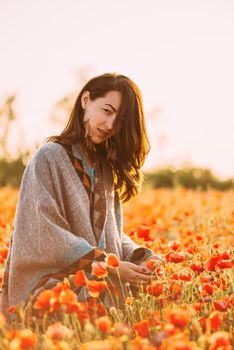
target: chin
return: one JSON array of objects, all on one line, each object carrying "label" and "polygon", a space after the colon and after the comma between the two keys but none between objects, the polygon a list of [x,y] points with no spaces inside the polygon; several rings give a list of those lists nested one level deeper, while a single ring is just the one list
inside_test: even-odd
[{"label": "chin", "polygon": [[104,142],[104,140],[105,142],[107,138],[102,137],[104,138],[98,137],[94,137],[90,139],[92,140],[91,141],[95,144],[100,144]]},{"label": "chin", "polygon": [[98,140],[94,139],[96,140],[91,140],[92,144],[95,145],[100,144],[104,141],[100,140]]}]

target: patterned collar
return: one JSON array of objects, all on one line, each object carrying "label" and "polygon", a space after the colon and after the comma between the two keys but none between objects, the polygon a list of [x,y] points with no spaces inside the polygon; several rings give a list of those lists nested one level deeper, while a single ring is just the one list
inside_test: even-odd
[{"label": "patterned collar", "polygon": [[[98,162],[108,162],[108,160],[102,155],[95,150],[92,150],[86,147],[85,148],[89,156],[93,163]],[[82,159],[82,156],[79,154],[82,152],[84,153],[81,146],[80,142],[78,142],[72,145],[72,147],[73,155],[78,158],[81,159]],[[83,146],[84,148],[84,145]]]}]

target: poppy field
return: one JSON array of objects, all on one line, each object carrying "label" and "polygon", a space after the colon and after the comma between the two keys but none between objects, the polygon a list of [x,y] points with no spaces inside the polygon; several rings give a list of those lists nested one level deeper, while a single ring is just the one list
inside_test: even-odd
[{"label": "poppy field", "polygon": [[[151,281],[147,286],[140,283],[135,293],[127,286],[129,292],[120,308],[112,306],[106,310],[101,301],[101,293],[108,293],[118,302],[118,291],[109,282],[108,275],[109,267],[118,271],[119,261],[115,255],[107,254],[104,262],[93,262],[92,267],[93,280],[88,279],[83,269],[71,277],[76,288],[86,286],[90,297],[89,302],[78,302],[76,293],[72,290],[68,277],[52,288],[42,291],[25,311],[20,305],[12,305],[7,312],[15,319],[11,326],[0,312],[0,349],[12,350],[25,349],[42,349],[65,350],[75,349],[88,350],[168,350],[232,350],[234,345],[234,276],[233,272],[234,250],[234,190],[223,192],[213,190],[204,192],[179,188],[175,189],[145,189],[138,197],[123,205],[124,217],[124,231],[138,244],[149,248],[154,252],[161,255],[163,261],[152,259],[147,260],[147,266],[151,271]],[[0,289],[2,284],[3,271],[10,243],[13,222],[18,196],[18,190],[7,187],[0,189]]]}]

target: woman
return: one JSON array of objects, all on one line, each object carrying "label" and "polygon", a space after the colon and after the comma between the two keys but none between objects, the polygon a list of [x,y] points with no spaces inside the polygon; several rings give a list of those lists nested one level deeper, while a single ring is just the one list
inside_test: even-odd
[{"label": "woman", "polygon": [[[148,249],[140,247],[123,232],[122,210],[120,201],[126,202],[139,192],[142,178],[140,169],[149,150],[149,144],[146,132],[141,93],[135,83],[126,76],[108,73],[91,79],[82,89],[76,101],[67,125],[61,135],[47,138],[44,144],[39,148],[26,167],[21,183],[17,208],[14,223],[11,245],[3,277],[2,309],[5,314],[8,307],[21,303],[25,305],[30,297],[38,295],[42,289],[50,288],[65,277],[70,277],[79,269],[83,269],[89,273],[93,261],[104,260],[106,253],[115,253],[120,260],[119,273],[123,283],[128,282],[135,287],[139,279],[144,283],[148,283],[150,279],[149,271],[146,266],[146,261],[151,257],[161,258]],[[115,269],[109,269],[109,275],[114,283],[118,284]],[[76,291],[80,302],[85,298],[80,289]]]}]

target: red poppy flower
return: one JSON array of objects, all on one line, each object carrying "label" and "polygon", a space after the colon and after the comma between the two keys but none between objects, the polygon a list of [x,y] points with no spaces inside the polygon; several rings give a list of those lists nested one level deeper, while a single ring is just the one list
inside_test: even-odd
[{"label": "red poppy flower", "polygon": [[173,273],[169,278],[169,279],[174,280],[179,280],[179,274],[177,273]]},{"label": "red poppy flower", "polygon": [[152,281],[150,285],[147,285],[146,289],[147,293],[154,296],[158,296],[162,294],[163,290],[163,284],[156,281]]},{"label": "red poppy flower", "polygon": [[198,317],[198,322],[201,324],[202,332],[205,333],[207,328],[207,319],[204,317],[200,317],[199,319]]},{"label": "red poppy flower", "polygon": [[189,266],[193,271],[199,274],[203,271],[204,271],[204,268],[202,263],[198,262],[196,263],[191,263]]},{"label": "red poppy flower", "polygon": [[85,274],[84,270],[79,270],[79,272],[78,270],[73,278],[73,282],[75,286],[79,288],[80,287],[84,286],[86,284],[87,278]]},{"label": "red poppy flower", "polygon": [[228,310],[229,306],[229,302],[225,300],[215,300],[214,302],[214,306],[216,310],[224,312]]},{"label": "red poppy flower", "polygon": [[181,246],[181,242],[177,240],[178,241],[169,241],[168,243],[168,247],[175,251],[178,251],[179,250]]},{"label": "red poppy flower", "polygon": [[207,275],[208,276],[201,276],[200,279],[202,283],[206,283],[211,281],[211,277]]},{"label": "red poppy flower", "polygon": [[174,335],[176,332],[176,327],[171,323],[164,323],[163,325],[162,323],[163,330],[169,334],[167,335]]},{"label": "red poppy flower", "polygon": [[222,289],[223,291],[227,290],[227,284],[225,279],[223,278],[221,278],[222,285]]},{"label": "red poppy flower", "polygon": [[104,262],[93,262],[92,265],[92,274],[97,277],[99,278],[103,278],[107,276],[108,275],[107,268]]},{"label": "red poppy flower", "polygon": [[10,306],[12,307],[8,307],[7,310],[8,313],[15,313],[16,311],[16,307],[14,306]]},{"label": "red poppy flower", "polygon": [[147,320],[143,320],[139,322],[134,325],[134,329],[137,331],[138,335],[144,338],[148,338],[150,333],[149,321]]},{"label": "red poppy flower", "polygon": [[177,327],[182,328],[184,328],[190,321],[190,317],[188,311],[181,308],[175,308],[170,311],[168,316],[171,323]]},{"label": "red poppy flower", "polygon": [[132,237],[136,235],[137,233],[135,229],[136,228],[132,228],[128,233],[128,236]]},{"label": "red poppy flower", "polygon": [[101,292],[105,291],[105,290],[107,287],[107,283],[104,281],[100,281],[88,280],[86,284],[86,286],[90,295],[93,297],[97,297],[99,296]]},{"label": "red poppy flower", "polygon": [[[31,349],[35,347],[37,343],[37,338],[36,334],[31,331],[33,330],[28,329],[25,329],[21,330],[16,330],[13,336],[13,339],[16,340],[15,344],[18,344],[18,349]],[[13,345],[12,342],[11,344]]]},{"label": "red poppy flower", "polygon": [[115,254],[108,254],[105,259],[105,262],[107,266],[111,268],[115,268],[119,267],[120,262],[118,258]]},{"label": "red poppy flower", "polygon": [[221,284],[221,282],[219,278],[215,278],[213,282],[215,285],[215,286],[219,288]]},{"label": "red poppy flower", "polygon": [[95,320],[97,317],[105,316],[106,314],[106,309],[104,305],[100,303],[97,303],[96,299],[94,298],[89,298],[88,304],[88,306],[86,301],[84,304],[85,308],[92,319],[94,316]]},{"label": "red poppy flower", "polygon": [[151,326],[155,327],[161,325],[163,325],[163,323],[160,319],[161,315],[160,317],[160,312],[157,310],[152,310],[154,309],[150,310],[149,311],[149,315],[148,313],[144,316],[148,318]]},{"label": "red poppy flower", "polygon": [[197,311],[201,311],[202,307],[203,307],[203,303],[200,302],[192,304],[192,307]]},{"label": "red poppy flower", "polygon": [[232,350],[231,349],[231,334],[228,333],[224,331],[219,331],[210,335],[209,341],[210,345],[209,350],[228,349]]},{"label": "red poppy flower", "polygon": [[96,324],[99,330],[104,333],[110,332],[112,324],[112,323],[109,317],[107,316],[101,316],[103,317],[99,317],[96,321]]},{"label": "red poppy flower", "polygon": [[56,299],[58,298],[52,298],[50,301],[50,307],[49,311],[48,309],[49,313],[53,313],[54,311],[59,309],[60,308],[60,304],[58,300]]},{"label": "red poppy flower", "polygon": [[187,248],[187,252],[191,254],[195,254],[197,251],[197,246],[193,245],[189,245],[188,250]]},{"label": "red poppy flower", "polygon": [[3,259],[4,261],[6,259],[8,255],[8,250],[10,249],[6,248],[2,247],[4,248],[0,248],[0,255]]},{"label": "red poppy flower", "polygon": [[205,262],[204,267],[207,271],[215,271],[217,264],[220,259],[220,256],[218,255],[214,256],[213,256]]},{"label": "red poppy flower", "polygon": [[212,295],[214,291],[214,290],[217,288],[213,286],[209,283],[206,283],[202,285],[202,290],[207,293],[207,294]]},{"label": "red poppy flower", "polygon": [[175,283],[171,285],[169,289],[171,295],[171,299],[178,299],[180,297],[181,293],[181,286],[179,284],[175,284]]},{"label": "red poppy flower", "polygon": [[43,291],[37,296],[37,298],[33,305],[33,308],[38,309],[40,309],[45,310],[50,308],[50,302],[55,296],[53,290],[48,289]]},{"label": "red poppy flower", "polygon": [[215,311],[209,316],[211,329],[215,332],[216,331],[219,329],[223,321],[223,316],[217,311]]},{"label": "red poppy flower", "polygon": [[65,290],[60,293],[59,298],[58,300],[60,304],[77,304],[77,297],[76,293],[71,290]]},{"label": "red poppy flower", "polygon": [[233,265],[232,260],[220,260],[217,262],[217,266],[222,269],[228,268],[232,268]]},{"label": "red poppy flower", "polygon": [[162,263],[161,261],[155,258],[151,258],[153,259],[149,259],[146,263],[146,266],[152,271],[156,270],[154,269],[157,268],[161,267]]},{"label": "red poppy flower", "polygon": [[188,273],[183,273],[179,274],[179,279],[185,281],[191,281],[192,279],[192,275]]},{"label": "red poppy flower", "polygon": [[150,233],[150,227],[148,227],[144,225],[139,225],[136,229],[137,235],[139,238],[143,238],[145,241],[150,240],[151,240]]},{"label": "red poppy flower", "polygon": [[176,263],[180,263],[185,261],[185,257],[183,253],[177,253],[171,252],[167,254],[166,257],[167,261],[170,262]]},{"label": "red poppy flower", "polygon": [[55,287],[52,288],[54,289],[52,289],[55,294],[55,295],[59,295],[61,292],[61,291],[70,289],[70,284],[68,279],[66,278],[65,277],[63,282],[61,282],[57,283]]},{"label": "red poppy flower", "polygon": [[221,259],[224,260],[229,260],[231,257],[230,253],[228,251],[224,251],[221,255]]}]

